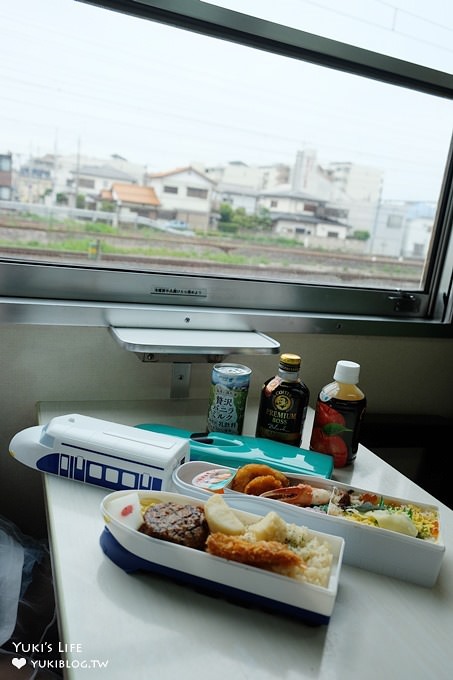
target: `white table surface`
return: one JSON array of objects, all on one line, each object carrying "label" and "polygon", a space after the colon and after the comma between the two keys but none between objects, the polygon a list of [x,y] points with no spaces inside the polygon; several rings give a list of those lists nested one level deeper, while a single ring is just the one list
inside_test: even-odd
[{"label": "white table surface", "polygon": [[[105,678],[112,680],[296,680],[304,679],[343,680],[450,680],[453,676],[453,512],[361,445],[352,468],[335,471],[333,478],[359,487],[439,505],[446,551],[437,583],[433,588],[425,588],[343,564],[336,603],[328,626],[314,626],[244,607],[197,592],[188,587],[148,574],[126,574],[105,556],[98,543],[104,526],[99,507],[108,490],[43,474],[61,637],[67,648],[65,677],[74,680]],[[199,400],[165,402],[54,402],[37,404],[40,424],[58,414],[79,413],[131,425],[155,422],[202,432],[205,426],[207,402]],[[243,434],[254,434],[257,409],[248,405]],[[307,417],[302,445],[307,447],[313,416],[311,409]]]}]

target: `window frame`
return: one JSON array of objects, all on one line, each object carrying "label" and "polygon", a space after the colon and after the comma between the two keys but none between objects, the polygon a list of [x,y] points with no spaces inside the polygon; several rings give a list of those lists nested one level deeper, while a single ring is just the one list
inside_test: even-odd
[{"label": "window frame", "polygon": [[[452,337],[453,207],[453,155],[451,144],[438,208],[432,249],[437,255],[427,265],[425,291],[377,290],[246,279],[232,279],[225,276],[191,275],[144,271],[113,270],[92,266],[77,267],[61,264],[24,261],[2,258],[0,264],[0,323],[33,323],[75,325],[195,328],[348,334]],[[170,25],[267,51],[444,98],[453,99],[453,75],[407,62],[195,0],[73,0]]]}]

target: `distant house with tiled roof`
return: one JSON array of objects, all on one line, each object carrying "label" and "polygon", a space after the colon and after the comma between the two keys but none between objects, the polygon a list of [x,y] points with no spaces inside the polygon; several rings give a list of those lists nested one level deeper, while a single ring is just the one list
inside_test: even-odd
[{"label": "distant house with tiled roof", "polygon": [[227,203],[235,210],[239,208],[244,209],[246,213],[251,215],[255,213],[257,208],[257,201],[259,194],[258,190],[241,185],[222,182],[218,182],[215,192],[215,206],[217,211],[222,203]]},{"label": "distant house with tiled roof", "polygon": [[159,212],[160,218],[171,220],[177,219],[185,222],[193,228],[207,229],[209,225],[213,190],[215,186],[215,182],[193,166],[186,166],[164,172],[147,174],[146,184],[153,187],[161,205]]},{"label": "distant house with tiled roof", "polygon": [[114,182],[109,189],[102,190],[100,194],[100,201],[112,203],[115,205],[118,217],[122,221],[127,221],[132,217],[140,216],[152,219],[158,218],[158,211],[160,203],[153,188],[133,184]]},{"label": "distant house with tiled roof", "polygon": [[122,182],[132,184],[136,183],[134,177],[116,168],[109,165],[82,165],[80,168],[71,170],[72,180],[73,187],[77,185],[80,192],[82,193],[99,194],[102,190],[110,188],[113,182]]},{"label": "distant house with tiled roof", "polygon": [[293,189],[289,186],[283,186],[274,190],[259,192],[258,206],[269,211],[272,222],[273,233],[299,239],[306,244],[319,245],[318,240],[328,248],[330,242],[333,247],[338,247],[338,241],[345,241],[351,230],[351,226],[348,222],[348,209],[343,205],[319,198],[310,193]]},{"label": "distant house with tiled roof", "polygon": [[133,177],[125,172],[107,164],[83,165],[73,168],[69,172],[69,178],[67,181],[67,191],[75,197],[83,196],[84,202],[84,207],[94,209],[98,201],[98,197],[102,191],[110,189],[113,182],[121,182],[129,184],[136,184],[137,180]]}]

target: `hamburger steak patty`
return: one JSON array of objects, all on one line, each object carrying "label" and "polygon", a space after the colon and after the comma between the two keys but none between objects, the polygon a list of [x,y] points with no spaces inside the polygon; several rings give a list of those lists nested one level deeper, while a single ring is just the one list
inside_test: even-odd
[{"label": "hamburger steak patty", "polygon": [[199,549],[204,549],[209,532],[203,509],[199,506],[183,505],[171,502],[163,502],[151,506],[145,511],[144,521],[138,531],[156,538],[188,547]]}]

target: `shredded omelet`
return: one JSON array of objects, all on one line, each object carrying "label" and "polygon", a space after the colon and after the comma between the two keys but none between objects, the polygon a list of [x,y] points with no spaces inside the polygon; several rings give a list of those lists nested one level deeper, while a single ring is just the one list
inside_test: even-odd
[{"label": "shredded omelet", "polygon": [[398,504],[394,501],[377,495],[370,503],[370,494],[365,499],[360,495],[352,492],[349,496],[336,488],[328,510],[328,514],[363,524],[392,530],[427,541],[436,542],[439,538],[439,514],[435,508],[423,508],[412,503]]}]

